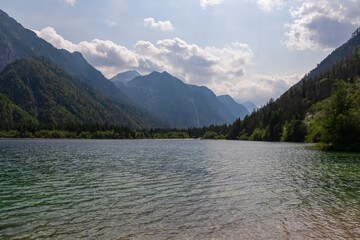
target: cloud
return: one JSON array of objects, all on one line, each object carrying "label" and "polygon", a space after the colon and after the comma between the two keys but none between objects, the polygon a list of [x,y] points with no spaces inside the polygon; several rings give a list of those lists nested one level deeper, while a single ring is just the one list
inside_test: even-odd
[{"label": "cloud", "polygon": [[51,27],[47,27],[39,31],[34,31],[38,36],[44,39],[49,42],[57,48],[61,49],[65,49],[71,52],[77,51],[82,53],[87,60],[95,67],[102,70],[105,75],[109,75],[113,73],[113,71],[118,71],[123,66],[129,67],[129,69],[138,67],[138,56],[133,52],[129,50],[125,47],[118,45],[111,41],[95,39],[90,42],[84,41],[77,44],[71,42],[65,39],[60,35]]},{"label": "cloud", "polygon": [[252,101],[258,105],[264,104],[270,97],[277,97],[295,83],[301,79],[301,75],[282,76],[248,75],[247,68],[253,64],[253,59],[254,55],[249,45],[238,42],[234,42],[222,48],[217,48],[213,46],[201,47],[195,44],[190,44],[179,38],[159,40],[154,44],[147,41],[138,41],[131,50],[112,41],[95,39],[90,42],[84,41],[77,43],[73,43],[65,39],[57,33],[53,28],[48,27],[35,32],[40,36],[58,48],[64,48],[71,52],[77,51],[81,52],[90,63],[110,78],[120,72],[128,70],[136,70],[144,74],[154,71],[166,71],[187,83],[206,86],[213,90],[217,95],[224,94],[229,94],[240,101]]},{"label": "cloud", "polygon": [[284,0],[256,0],[257,3],[260,9],[265,10],[263,11],[270,12],[274,10],[274,9],[282,7],[285,3]]},{"label": "cloud", "polygon": [[169,31],[173,30],[173,26],[171,22],[168,20],[164,21],[160,21],[156,22],[154,18],[145,18],[144,20],[144,24],[146,27],[157,28],[158,28],[163,31]]},{"label": "cloud", "polygon": [[74,6],[76,2],[76,0],[62,0],[64,1],[68,4],[72,6]]},{"label": "cloud", "polygon": [[225,0],[200,0],[200,5],[202,9],[205,9],[207,6],[211,6],[219,4],[223,2]]},{"label": "cloud", "polygon": [[360,24],[360,2],[353,0],[310,0],[306,1],[301,1],[300,5],[289,9],[294,22],[285,24],[285,27],[289,29],[285,34],[287,40],[283,43],[290,49],[303,50],[307,49],[316,50],[330,50],[338,46],[349,38],[351,34]]},{"label": "cloud", "polygon": [[54,28],[50,27],[47,27],[41,30],[42,31],[33,30],[38,36],[44,39],[49,42],[57,48],[62,49],[66,49],[72,52],[75,51],[75,44],[69,41],[64,39],[61,35],[57,34],[57,33]]},{"label": "cloud", "polygon": [[237,100],[241,102],[248,100],[253,101],[257,106],[264,105],[271,98],[275,99],[279,97],[287,90],[292,86],[301,80],[304,74],[280,75],[266,75],[257,74],[250,76],[250,77],[247,83],[247,88],[245,91],[240,85],[237,91],[237,95],[234,95]]}]

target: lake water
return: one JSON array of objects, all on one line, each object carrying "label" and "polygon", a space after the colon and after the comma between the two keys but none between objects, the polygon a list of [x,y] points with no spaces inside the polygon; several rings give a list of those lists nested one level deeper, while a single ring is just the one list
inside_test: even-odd
[{"label": "lake water", "polygon": [[0,239],[177,239],[332,239],[360,239],[360,154],[330,153],[307,150],[304,144],[228,141],[165,140],[0,140]]}]

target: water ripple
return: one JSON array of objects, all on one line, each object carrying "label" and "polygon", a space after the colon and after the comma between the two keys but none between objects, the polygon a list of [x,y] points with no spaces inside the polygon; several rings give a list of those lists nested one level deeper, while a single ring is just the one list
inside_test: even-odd
[{"label": "water ripple", "polygon": [[0,239],[279,239],[356,239],[360,237],[360,156],[355,154],[335,153],[325,153],[307,150],[303,144],[271,143],[231,141],[178,141],[58,140],[0,140]]}]

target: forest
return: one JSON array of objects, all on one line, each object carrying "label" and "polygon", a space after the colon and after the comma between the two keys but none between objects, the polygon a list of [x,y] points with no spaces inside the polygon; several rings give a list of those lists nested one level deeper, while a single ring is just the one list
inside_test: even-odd
[{"label": "forest", "polygon": [[275,101],[272,98],[266,105],[243,120],[238,120],[229,126],[226,136],[227,139],[270,141],[307,142],[322,142],[324,148],[332,150],[360,151],[360,96],[359,87],[360,65],[360,47],[357,47],[330,68],[311,78],[306,77],[298,84],[294,86],[284,93],[280,98]]},{"label": "forest", "polygon": [[[242,120],[238,119],[230,125],[208,126],[200,128],[178,129],[174,127],[143,128],[128,126],[121,126],[112,120],[123,114],[118,106],[113,105],[100,94],[85,93],[81,96],[77,95],[78,89],[76,85],[80,83],[73,80],[53,64],[43,58],[28,59],[17,61],[5,69],[0,77],[2,93],[0,97],[1,109],[0,130],[0,137],[9,138],[70,138],[93,139],[148,139],[193,138],[262,141],[314,142],[324,149],[342,151],[360,151],[360,47],[356,47],[343,58],[325,70],[312,77],[308,75],[300,82],[292,87],[276,100],[270,99],[267,104]],[[24,63],[36,70],[37,74],[36,78],[42,81],[34,82],[34,78],[29,72]],[[17,98],[18,94],[29,96],[28,100]],[[59,105],[60,103],[68,107],[69,111]],[[18,89],[21,93],[14,93],[12,89]],[[56,82],[54,86],[49,82]],[[97,96],[95,101],[92,96]],[[40,101],[46,104],[38,104]]]}]

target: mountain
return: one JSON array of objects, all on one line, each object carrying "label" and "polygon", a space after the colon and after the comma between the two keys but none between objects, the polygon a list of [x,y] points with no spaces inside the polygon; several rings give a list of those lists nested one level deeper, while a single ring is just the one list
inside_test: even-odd
[{"label": "mountain", "polygon": [[236,119],[224,105],[219,101],[214,93],[209,88],[186,84],[177,78],[166,72],[160,73],[154,72],[145,76],[139,76],[126,83],[117,82],[116,85],[133,101],[142,106],[162,119],[172,123],[179,127],[185,128],[190,127],[199,127],[217,124],[231,123]]},{"label": "mountain", "polygon": [[[42,123],[71,123],[75,122],[98,123],[106,123],[124,125],[134,128],[140,127],[137,119],[130,115],[117,104],[108,97],[88,84],[67,74],[67,73],[55,65],[55,63],[43,57],[32,57],[23,59],[17,60],[6,66],[0,75],[0,92],[5,95],[10,101],[18,106],[30,116]],[[143,121],[156,126],[156,123],[149,121],[152,119],[143,119]]]},{"label": "mountain", "polygon": [[15,60],[27,57],[36,56],[43,56],[53,61],[61,68],[71,75],[88,82],[106,94],[119,99],[123,98],[126,102],[126,97],[108,80],[97,70],[88,63],[79,52],[71,53],[63,49],[58,49],[52,46],[51,44],[40,38],[34,32],[23,27],[4,12],[0,10],[0,71],[9,63]]},{"label": "mountain", "polygon": [[326,58],[302,80],[283,94],[275,101],[271,99],[264,107],[253,113],[242,121],[238,120],[229,127],[228,138],[231,139],[277,141],[303,142],[304,141],[325,143],[328,148],[333,150],[350,151],[360,151],[360,54],[360,35],[355,33],[350,40],[337,49]]},{"label": "mountain", "polygon": [[320,63],[304,77],[302,81],[298,82],[301,83],[304,81],[315,77],[320,73],[327,70],[333,66],[333,65],[338,63],[339,61],[345,57],[358,46],[360,45],[360,38],[359,36],[360,32],[360,28],[353,33],[351,38],[344,44],[336,49]]},{"label": "mountain", "polygon": [[125,83],[130,81],[134,79],[136,77],[141,76],[141,74],[134,70],[132,71],[128,71],[121,73],[118,74],[109,80],[115,83],[117,82],[121,82]]},{"label": "mountain", "polygon": [[28,113],[23,110],[8,99],[6,95],[0,93],[0,129],[3,130],[8,130],[12,129],[18,124],[26,124],[35,123],[36,121],[35,119],[31,117]]},{"label": "mountain", "polygon": [[[111,99],[123,112],[130,120],[131,118],[137,127],[145,127],[168,126],[164,122],[158,119],[151,114],[135,104],[109,80],[104,77],[102,73],[97,70],[86,61],[81,54],[77,52],[71,53],[63,49],[58,49],[52,46],[51,44],[40,38],[33,32],[23,27],[4,12],[0,10],[0,72],[7,64],[19,59],[35,56],[43,56],[53,61],[59,67],[65,71],[69,76],[85,83],[86,86],[90,86],[98,90]],[[120,124],[129,125],[129,122],[124,122],[116,121]]]},{"label": "mountain", "polygon": [[227,95],[222,95],[217,97],[219,101],[225,105],[226,107],[232,114],[234,116],[237,118],[243,119],[247,114],[248,116],[250,112],[248,110],[245,106],[236,102],[235,101],[231,96]]},{"label": "mountain", "polygon": [[258,110],[258,107],[253,103],[249,101],[247,101],[241,104],[247,109],[249,113],[251,113]]}]

